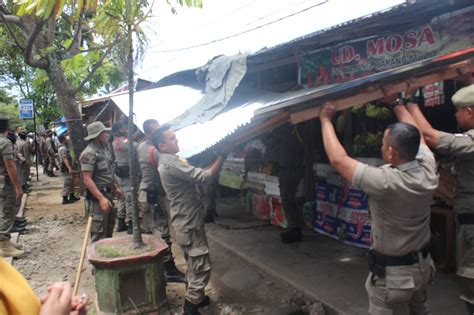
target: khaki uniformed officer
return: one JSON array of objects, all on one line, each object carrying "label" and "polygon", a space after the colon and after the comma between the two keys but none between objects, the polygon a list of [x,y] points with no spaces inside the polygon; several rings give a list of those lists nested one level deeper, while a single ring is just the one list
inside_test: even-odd
[{"label": "khaki uniformed officer", "polygon": [[62,200],[62,204],[67,204],[72,203],[79,200],[74,194],[72,174],[73,170],[71,157],[69,149],[69,136],[63,134],[58,137],[60,144],[58,148],[58,158],[60,169],[61,174],[63,178]]},{"label": "khaki uniformed officer", "polygon": [[164,254],[163,259],[165,267],[165,280],[168,282],[185,282],[185,277],[183,273],[177,269],[174,260],[171,249],[172,245],[168,221],[169,213],[169,204],[162,186],[158,171],[159,157],[159,153],[152,143],[151,138],[153,131],[160,127],[159,123],[153,119],[143,122],[143,130],[145,134],[145,140],[138,145],[137,152],[141,174],[141,179],[138,198],[142,209],[145,223],[153,233],[158,233],[164,241],[168,244],[169,248]]},{"label": "khaki uniformed officer", "polygon": [[53,132],[50,130],[47,131],[46,146],[46,151],[48,158],[47,169],[46,174],[51,177],[56,177],[56,175],[54,175],[54,168],[56,164],[55,159],[55,158],[57,151],[56,145],[55,145],[53,137]]},{"label": "khaki uniformed officer", "polygon": [[[132,184],[129,175],[129,141],[127,137],[127,128],[124,122],[118,122],[113,126],[112,130],[114,138],[113,139],[112,146],[115,158],[115,173],[118,179],[119,186],[125,195],[125,198],[119,201],[117,216],[118,220],[117,232],[119,232],[127,230],[128,234],[133,234],[132,213]],[[135,141],[133,144],[135,153],[138,144]],[[133,171],[138,174],[138,169]],[[138,183],[133,186],[137,187]],[[138,176],[134,177],[138,180]]]},{"label": "khaki uniformed officer", "polygon": [[0,256],[7,257],[17,257],[25,254],[20,245],[10,241],[10,231],[14,224],[16,207],[15,198],[18,205],[21,200],[23,193],[18,175],[16,169],[14,161],[14,152],[11,141],[7,138],[8,130],[8,120],[6,119],[0,118]]},{"label": "khaki uniformed officer", "polygon": [[205,295],[205,287],[209,281],[211,268],[207,241],[204,226],[205,213],[200,198],[200,194],[197,186],[210,182],[218,173],[224,159],[220,156],[208,169],[202,169],[193,167],[176,155],[179,151],[178,142],[174,132],[167,126],[163,126],[153,132],[152,141],[159,151],[160,157],[158,169],[163,187],[170,202],[170,220],[175,232],[175,241],[181,248],[187,263],[187,269],[186,276],[188,284],[187,290],[185,295],[184,314],[199,314],[198,308],[208,305],[210,301],[209,297]]},{"label": "khaki uniformed officer", "polygon": [[404,106],[396,106],[394,111],[401,122],[389,126],[383,135],[382,156],[387,165],[380,167],[373,167],[359,162],[349,157],[338,140],[331,120],[335,111],[334,105],[326,104],[320,114],[325,151],[331,163],[345,179],[351,181],[353,186],[361,189],[368,195],[372,226],[371,233],[371,249],[369,253],[369,266],[370,272],[365,286],[369,297],[369,313],[373,315],[378,314],[427,314],[426,297],[426,288],[434,276],[434,264],[428,251],[430,240],[430,206],[438,181],[434,156],[422,139],[420,144],[420,134],[416,127],[408,123],[414,123]]},{"label": "khaki uniformed officer", "polygon": [[18,159],[19,171],[20,179],[22,186],[23,191],[30,192],[28,183],[32,161],[31,160],[31,151],[32,149],[30,144],[27,139],[27,135],[25,131],[18,132],[18,138],[16,142],[16,152]]},{"label": "khaki uniformed officer", "polygon": [[408,109],[417,122],[429,146],[441,154],[450,156],[455,159],[455,174],[456,178],[455,189],[455,193],[453,202],[454,210],[457,216],[457,239],[456,250],[458,270],[457,274],[461,279],[461,297],[467,304],[470,314],[474,313],[474,83],[461,89],[454,94],[451,101],[456,108],[456,118],[459,126],[468,132],[457,134],[451,134],[433,129],[420,110],[417,104],[414,102],[408,104]]},{"label": "khaki uniformed officer", "polygon": [[112,236],[115,222],[115,210],[113,204],[114,193],[118,198],[122,198],[122,193],[118,187],[115,179],[110,161],[110,154],[107,148],[108,132],[111,129],[105,127],[102,122],[93,122],[87,126],[88,135],[84,140],[89,140],[89,144],[82,152],[80,156],[81,172],[82,170],[84,183],[87,189],[86,198],[86,213],[93,216],[93,221],[91,231],[91,239],[93,242],[103,238],[107,238]]}]

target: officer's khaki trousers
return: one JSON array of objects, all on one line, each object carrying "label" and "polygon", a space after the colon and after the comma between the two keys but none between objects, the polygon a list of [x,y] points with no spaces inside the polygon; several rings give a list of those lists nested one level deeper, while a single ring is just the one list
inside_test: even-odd
[{"label": "officer's khaki trousers", "polygon": [[69,195],[74,193],[73,190],[73,183],[71,174],[68,172],[62,172],[61,174],[63,178],[63,183],[62,196],[69,196]]},{"label": "officer's khaki trousers", "polygon": [[460,281],[461,294],[460,298],[467,303],[474,304],[474,225],[461,225],[457,224],[456,228],[457,232],[456,249],[456,253],[457,275]]},{"label": "officer's khaki trousers", "polygon": [[6,184],[3,175],[0,179],[0,241],[10,240],[10,236],[9,232],[14,224],[16,205],[15,206],[16,196],[14,186],[11,184]]},{"label": "officer's khaki trousers", "polygon": [[[160,197],[157,204],[149,204],[141,200],[146,200],[146,192],[141,190],[140,195],[140,207],[142,211],[144,223],[147,228],[151,230],[153,234],[157,234],[166,242],[169,247],[163,254],[163,261],[166,263],[172,259],[171,247],[172,245],[169,226],[169,203],[164,197]],[[144,197],[141,196],[145,193]]]},{"label": "officer's khaki trousers", "polygon": [[184,231],[175,231],[176,238],[176,242],[182,249],[187,265],[186,277],[188,285],[185,295],[185,299],[194,304],[199,304],[203,299],[205,295],[205,288],[208,283],[210,278],[211,268],[207,239],[205,233],[204,226],[197,228]]},{"label": "officer's khaki trousers", "polygon": [[126,219],[127,222],[132,221],[132,200],[131,183],[130,178],[126,177],[127,178],[120,178],[117,176],[118,181],[121,189],[124,195],[124,198],[120,199],[118,202],[118,206],[117,217],[120,218]]},{"label": "officer's khaki trousers", "polygon": [[55,159],[55,155],[53,154],[48,154],[48,159],[47,170],[52,173],[54,169],[54,168],[56,165]]},{"label": "officer's khaki trousers", "polygon": [[[94,242],[104,238],[108,238],[112,237],[114,227],[115,223],[116,210],[115,208],[111,211],[107,213],[102,211],[100,208],[99,202],[97,200],[93,200],[85,199],[86,214],[87,216],[92,215],[93,219],[91,229],[91,241]],[[109,198],[109,200],[113,200]]]},{"label": "officer's khaki trousers", "polygon": [[48,154],[44,154],[43,157],[44,155],[43,164],[43,174],[47,174],[46,173],[49,169],[50,159]]},{"label": "officer's khaki trousers", "polygon": [[25,162],[25,163],[20,164],[20,171],[19,169],[21,185],[23,186],[23,185],[27,184],[29,178],[30,172],[30,164]]},{"label": "officer's khaki trousers", "polygon": [[434,264],[429,254],[425,260],[419,252],[420,262],[413,265],[407,266],[386,267],[385,278],[380,278],[370,272],[365,285],[369,300],[369,313],[372,315],[397,315],[401,314],[420,315],[430,314],[427,305],[426,287],[433,282],[435,270]]}]

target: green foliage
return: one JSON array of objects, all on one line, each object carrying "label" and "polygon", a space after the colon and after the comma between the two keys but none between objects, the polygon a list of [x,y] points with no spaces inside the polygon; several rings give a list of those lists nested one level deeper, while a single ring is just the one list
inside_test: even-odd
[{"label": "green foliage", "polygon": [[[194,7],[201,8],[203,7],[203,1],[201,0],[177,0],[178,3],[182,6],[186,5],[186,6],[190,7]],[[168,2],[169,4],[169,1]]]},{"label": "green foliage", "polygon": [[353,144],[353,152],[354,156],[361,157],[379,157],[382,144],[383,136],[383,132],[378,132],[374,133],[368,132],[358,134],[354,139]]},{"label": "green foliage", "polygon": [[386,121],[386,120],[390,120],[394,117],[392,112],[389,108],[381,106],[379,106],[369,103],[363,103],[365,104],[358,105],[353,107],[351,112],[359,116],[364,116],[364,115],[369,118]]}]

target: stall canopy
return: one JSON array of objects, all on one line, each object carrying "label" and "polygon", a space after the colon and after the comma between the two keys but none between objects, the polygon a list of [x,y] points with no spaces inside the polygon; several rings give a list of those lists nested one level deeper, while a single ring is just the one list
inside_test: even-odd
[{"label": "stall canopy", "polygon": [[[177,136],[180,142],[181,153],[182,157],[191,157],[202,152],[220,142],[230,142],[236,144],[237,139],[247,139],[257,135],[256,130],[261,131],[262,124],[273,119],[273,124],[267,124],[266,128],[270,129],[286,121],[298,123],[315,118],[319,115],[320,105],[327,101],[334,102],[339,110],[375,100],[383,97],[382,87],[386,84],[393,84],[398,91],[406,90],[405,80],[416,76],[424,86],[438,81],[452,79],[458,76],[464,69],[469,68],[473,72],[474,47],[443,56],[422,61],[409,65],[389,70],[363,78],[344,83],[317,87],[284,93],[275,93],[259,94],[255,91],[251,92],[238,90],[231,103],[233,108],[206,122],[190,125],[178,131]],[[259,95],[242,102],[242,95],[249,97],[252,93]],[[245,129],[246,136],[242,134],[241,129]],[[282,117],[284,119],[274,119],[275,117]]]}]

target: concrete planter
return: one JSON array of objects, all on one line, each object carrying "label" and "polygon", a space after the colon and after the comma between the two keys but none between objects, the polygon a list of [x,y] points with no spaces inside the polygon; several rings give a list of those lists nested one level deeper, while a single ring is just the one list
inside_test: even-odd
[{"label": "concrete planter", "polygon": [[106,258],[102,257],[96,252],[97,245],[132,244],[132,236],[128,236],[103,239],[92,244],[89,253],[89,261],[95,266],[95,280],[97,296],[98,309],[105,314],[139,314],[155,312],[159,309],[167,302],[166,297],[166,283],[164,279],[164,269],[162,255],[164,250],[168,247],[164,241],[160,238],[152,235],[143,235],[144,244],[154,244],[154,249],[148,252],[142,253],[138,255],[115,258]]}]

